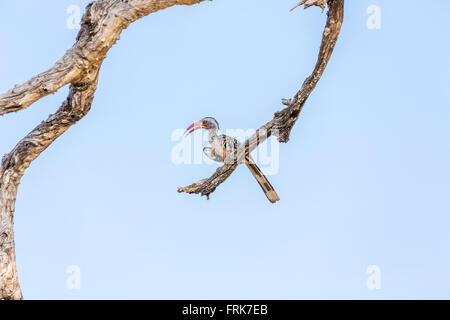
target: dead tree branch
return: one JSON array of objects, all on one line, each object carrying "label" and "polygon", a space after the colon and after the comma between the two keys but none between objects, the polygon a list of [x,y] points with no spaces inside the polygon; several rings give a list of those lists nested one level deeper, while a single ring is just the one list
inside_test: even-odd
[{"label": "dead tree branch", "polygon": [[[70,84],[70,90],[67,98],[56,112],[38,126],[16,145],[14,149],[3,157],[0,172],[0,299],[22,299],[22,294],[19,283],[15,259],[13,221],[17,192],[22,176],[31,163],[55,140],[69,128],[87,114],[91,107],[97,86],[99,70],[108,51],[119,38],[121,32],[133,22],[154,12],[176,5],[191,5],[199,3],[205,0],[100,0],[89,3],[81,22],[81,28],[74,45],[52,68],[15,87],[4,94],[0,95],[0,116],[26,108],[41,98],[56,91],[67,84]],[[277,136],[280,142],[287,142],[291,131],[306,100],[320,78],[331,55],[340,30],[343,18],[343,0],[328,0],[329,12],[318,60],[313,73],[304,82],[302,88],[293,99],[284,101],[288,107],[276,113],[274,119],[263,126],[245,143],[245,148],[239,151],[239,158],[250,152],[271,135]],[[188,187],[179,189],[180,192],[198,193],[209,195],[224,181],[229,177],[236,167],[236,164],[226,164],[215,172],[212,177],[200,181]],[[306,6],[319,5],[325,0],[310,0],[300,2]]]},{"label": "dead tree branch", "polygon": [[119,38],[121,32],[133,22],[154,12],[176,5],[191,5],[199,3],[205,0],[100,0],[89,3],[81,22],[81,27],[74,45],[51,69],[34,77],[25,83],[17,86],[0,96],[0,116],[12,112],[18,111],[26,108],[41,98],[56,91],[67,84],[71,83],[69,95],[57,112],[44,121],[16,145],[14,149],[3,157],[0,173],[0,299],[22,299],[22,294],[19,283],[15,258],[13,220],[18,187],[23,174],[33,160],[37,158],[47,147],[70,127],[86,115],[91,107],[97,85],[99,71],[108,51]]},{"label": "dead tree branch", "polygon": [[[210,194],[233,173],[244,154],[251,152],[260,144],[272,135],[277,136],[279,142],[288,142],[291,130],[295,124],[304,105],[307,99],[316,86],[324,71],[332,54],[342,26],[344,10],[344,0],[327,0],[328,9],[327,20],[324,30],[318,57],[315,67],[312,73],[304,82],[301,88],[292,100],[283,99],[283,104],[288,106],[284,109],[275,113],[274,118],[269,122],[262,126],[244,143],[246,149],[239,151],[237,162],[232,164],[226,164],[216,170],[212,176],[194,183],[186,187],[179,187],[177,192],[182,192],[205,195],[209,198]],[[305,9],[312,5],[323,7],[325,4],[325,0],[302,0],[292,10],[305,3]]]}]

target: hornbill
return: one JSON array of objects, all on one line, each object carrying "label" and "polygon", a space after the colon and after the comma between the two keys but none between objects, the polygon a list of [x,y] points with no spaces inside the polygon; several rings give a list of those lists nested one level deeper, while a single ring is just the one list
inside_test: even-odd
[{"label": "hornbill", "polygon": [[[203,150],[206,156],[214,161],[228,164],[237,162],[238,149],[242,148],[242,144],[234,138],[224,135],[218,135],[219,124],[213,117],[206,117],[201,120],[193,123],[186,129],[185,134],[186,136],[198,129],[206,129],[208,132],[208,139],[211,147],[205,147]],[[273,203],[279,200],[279,197],[270,183],[256,164],[252,157],[248,154],[244,158],[242,162],[245,163],[259,184],[269,201]]]}]

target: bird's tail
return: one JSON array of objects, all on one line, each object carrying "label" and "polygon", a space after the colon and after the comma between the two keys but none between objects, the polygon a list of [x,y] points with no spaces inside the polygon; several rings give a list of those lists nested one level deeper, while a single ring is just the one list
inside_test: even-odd
[{"label": "bird's tail", "polygon": [[257,181],[261,187],[269,201],[273,203],[274,203],[280,199],[278,195],[270,183],[260,169],[252,159],[246,156],[245,161],[245,162],[250,171]]}]

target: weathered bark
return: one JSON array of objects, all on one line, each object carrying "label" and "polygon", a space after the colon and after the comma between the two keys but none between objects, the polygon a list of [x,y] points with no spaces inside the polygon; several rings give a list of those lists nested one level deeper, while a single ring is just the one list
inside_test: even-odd
[{"label": "weathered bark", "polygon": [[[324,71],[332,54],[342,26],[344,10],[344,0],[328,0],[327,3],[329,8],[327,20],[324,31],[317,61],[314,69],[312,73],[303,83],[301,88],[292,100],[287,100],[283,99],[283,104],[288,106],[284,109],[275,113],[274,118],[269,122],[262,126],[244,143],[245,150],[239,150],[237,162],[233,164],[226,164],[216,170],[212,176],[194,183],[186,187],[179,187],[177,192],[184,192],[192,194],[199,194],[209,196],[213,191],[231,175],[241,161],[243,156],[254,150],[259,144],[263,143],[270,135],[277,136],[279,142],[288,142],[291,130],[295,124],[304,105],[309,96],[316,86]],[[324,0],[302,0],[293,9],[305,3],[305,9],[313,5],[323,7]]]},{"label": "weathered bark", "polygon": [[74,45],[51,69],[34,77],[25,83],[15,87],[4,94],[0,95],[0,115],[21,110],[43,97],[56,91],[67,84],[73,82],[85,82],[84,79],[92,68],[99,68],[109,49],[119,38],[121,31],[134,21],[152,13],[176,5],[192,5],[206,0],[103,0],[91,2],[87,7],[81,23],[81,28]]},{"label": "weathered bark", "polygon": [[[39,99],[56,91],[67,84],[71,84],[69,95],[57,112],[44,121],[22,140],[17,145],[11,152],[3,157],[0,172],[0,299],[21,299],[22,295],[19,283],[15,259],[13,220],[18,186],[25,171],[33,160],[37,158],[49,145],[70,127],[86,115],[91,107],[97,85],[99,70],[108,50],[119,38],[121,31],[133,22],[151,13],[176,5],[192,5],[206,0],[101,0],[89,3],[81,22],[81,28],[74,45],[51,69],[34,77],[25,83],[17,86],[0,96],[0,115],[25,109]],[[287,142],[291,131],[306,100],[320,78],[328,62],[339,34],[343,18],[343,8],[344,0],[328,0],[329,12],[317,63],[313,73],[304,82],[302,88],[293,99],[283,102],[289,106],[276,114],[274,119],[263,126],[245,143],[245,147],[237,153],[239,159],[250,152],[271,135],[278,136],[279,142]],[[212,177],[200,181],[186,188],[179,188],[179,192],[199,193],[209,196],[236,168],[237,164],[227,164],[217,170]],[[298,4],[313,5],[323,7],[324,0],[303,0]]]},{"label": "weathered bark", "polygon": [[15,259],[13,221],[17,191],[21,179],[25,171],[33,160],[37,158],[48,146],[71,126],[85,116],[91,107],[97,85],[98,75],[102,63],[108,51],[119,38],[121,31],[133,22],[151,13],[176,5],[192,5],[205,0],[102,0],[90,3],[87,7],[81,22],[81,28],[74,46],[49,70],[34,77],[25,83],[17,86],[0,96],[0,115],[21,110],[26,108],[39,99],[57,90],[67,84],[71,83],[69,95],[57,112],[44,121],[22,140],[16,146],[11,152],[3,157],[0,173],[0,299],[21,299],[22,295],[19,283]]},{"label": "weathered bark", "polygon": [[15,200],[17,192],[17,186],[11,183],[6,183],[4,187],[0,187],[0,267],[0,277],[1,299],[22,299],[22,294],[19,285],[17,271],[15,261],[13,218],[15,208]]},{"label": "weathered bark", "polygon": [[15,208],[15,204],[18,187],[22,176],[32,161],[56,139],[81,118],[90,110],[97,84],[97,73],[94,79],[88,85],[80,87],[76,85],[71,85],[69,96],[57,112],[44,121],[22,140],[17,145],[11,152],[3,157],[0,173],[0,277],[0,287],[1,297],[5,299],[22,299],[22,294],[20,289],[15,261],[13,219]]}]

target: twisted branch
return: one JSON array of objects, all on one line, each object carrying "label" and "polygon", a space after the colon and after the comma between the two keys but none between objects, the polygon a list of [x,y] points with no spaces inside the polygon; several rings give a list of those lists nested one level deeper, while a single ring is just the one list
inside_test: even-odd
[{"label": "twisted branch", "polygon": [[70,127],[86,115],[91,107],[97,85],[99,71],[107,52],[118,39],[123,29],[127,28],[131,23],[151,13],[176,5],[192,5],[205,0],[101,0],[92,2],[87,6],[75,44],[51,69],[34,77],[23,84],[16,86],[4,94],[0,95],[0,116],[11,112],[15,112],[26,108],[39,99],[56,91],[67,84],[71,83],[69,95],[57,112],[44,121],[16,145],[12,151],[3,157],[0,173],[0,299],[21,299],[22,295],[17,274],[15,259],[13,220],[18,186],[25,171],[33,160],[37,158],[47,147]]},{"label": "twisted branch", "polygon": [[[230,164],[226,164],[216,170],[212,176],[194,183],[186,187],[179,187],[177,192],[182,192],[205,195],[209,198],[210,194],[233,173],[244,154],[248,154],[269,137],[273,135],[278,137],[278,141],[285,143],[289,141],[290,132],[298,119],[300,113],[307,99],[316,86],[324,71],[332,54],[342,26],[344,9],[344,0],[327,0],[328,9],[327,20],[324,30],[318,57],[315,67],[312,73],[304,82],[301,88],[292,100],[283,99],[283,104],[288,106],[284,109],[275,113],[273,119],[261,127],[244,143],[245,149],[239,150],[237,162]],[[325,4],[325,0],[302,0],[292,10],[305,3],[305,9],[312,5],[321,6]]]},{"label": "twisted branch", "polygon": [[[44,121],[22,140],[17,145],[11,152],[3,157],[0,173],[0,299],[21,299],[22,295],[17,274],[15,259],[13,220],[18,186],[25,171],[31,163],[35,159],[56,139],[70,127],[86,115],[91,107],[97,85],[99,71],[107,52],[118,39],[123,29],[127,28],[131,23],[151,13],[176,5],[192,5],[205,0],[100,0],[89,3],[81,22],[81,28],[74,45],[52,68],[15,87],[4,94],[0,95],[0,116],[12,112],[23,110],[41,98],[56,91],[67,84],[71,84],[69,95],[57,112]],[[318,81],[330,57],[342,23],[343,7],[343,0],[328,0],[329,12],[318,61],[312,75],[306,79],[301,89],[292,100],[284,101],[290,106],[275,114],[274,119],[263,126],[244,144],[245,148],[239,151],[239,158],[250,152],[271,135],[277,135],[280,142],[287,142],[291,131],[306,100]],[[180,188],[179,192],[200,193],[209,196],[234,170],[237,164],[226,164],[215,172],[212,177],[200,181],[186,188]],[[304,5],[320,5],[321,0],[307,0]]]}]

